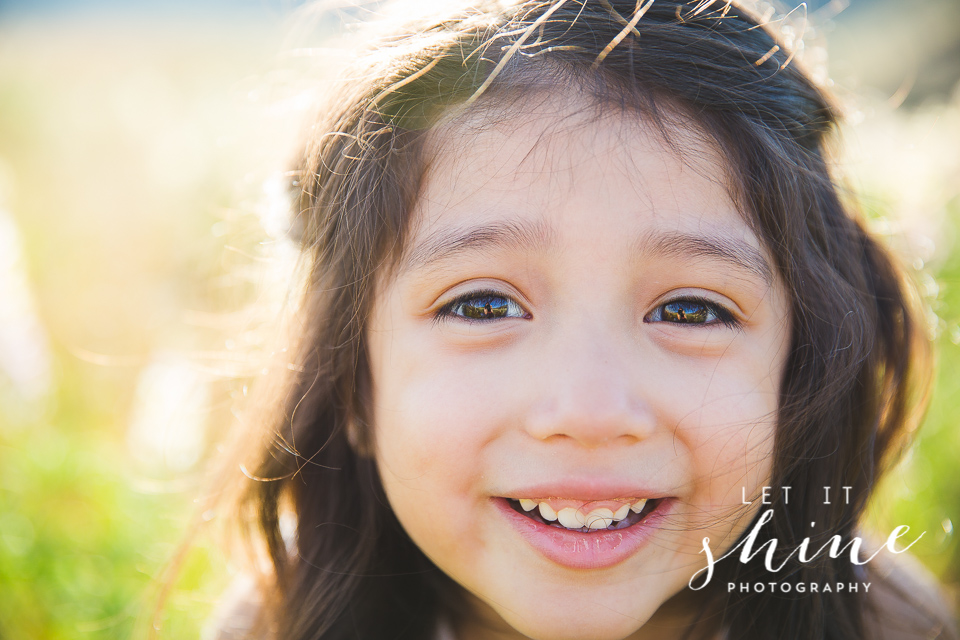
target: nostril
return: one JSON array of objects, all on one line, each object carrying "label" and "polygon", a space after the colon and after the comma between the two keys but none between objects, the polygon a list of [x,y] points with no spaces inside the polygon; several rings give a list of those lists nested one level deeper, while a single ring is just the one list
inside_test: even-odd
[{"label": "nostril", "polygon": [[574,442],[583,447],[592,449],[615,445],[630,445],[649,438],[655,428],[655,422],[641,417],[602,417],[598,418],[576,417],[567,415],[550,418],[529,419],[526,425],[526,431],[535,438],[547,442]]}]

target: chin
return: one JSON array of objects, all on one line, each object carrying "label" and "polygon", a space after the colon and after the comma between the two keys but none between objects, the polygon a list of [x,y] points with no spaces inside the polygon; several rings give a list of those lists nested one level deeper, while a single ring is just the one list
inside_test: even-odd
[{"label": "chin", "polygon": [[609,607],[586,598],[582,598],[575,602],[560,603],[556,601],[540,606],[528,606],[527,611],[534,611],[529,613],[512,608],[494,607],[498,614],[513,628],[533,640],[622,640],[634,633],[646,623],[652,612],[641,612],[636,607],[629,613],[621,613],[614,607]]}]

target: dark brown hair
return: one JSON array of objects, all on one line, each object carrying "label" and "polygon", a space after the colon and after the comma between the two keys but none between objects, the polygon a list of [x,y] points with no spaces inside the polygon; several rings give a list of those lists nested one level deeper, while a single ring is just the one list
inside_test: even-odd
[{"label": "dark brown hair", "polygon": [[[792,487],[789,509],[776,501],[768,532],[785,551],[794,549],[817,521],[816,547],[832,534],[850,539],[882,472],[899,456],[924,404],[927,350],[914,300],[897,265],[841,201],[825,155],[825,145],[838,120],[835,108],[764,27],[740,7],[723,2],[570,0],[483,5],[413,25],[378,42],[323,111],[299,159],[296,175],[296,229],[311,271],[298,313],[301,327],[293,370],[282,379],[253,454],[248,454],[238,512],[254,539],[264,542],[271,566],[261,587],[260,633],[276,638],[430,638],[439,615],[457,615],[457,589],[409,540],[385,500],[373,459],[367,410],[370,385],[363,330],[380,275],[398,259],[426,163],[423,141],[431,128],[448,115],[491,105],[530,86],[572,86],[599,104],[617,105],[659,124],[677,115],[694,125],[720,150],[727,163],[735,199],[771,256],[790,299],[792,340],[779,400],[773,484]],[[761,564],[722,563],[711,587],[697,593],[703,608],[695,634],[725,630],[729,639],[867,638],[870,613],[862,596],[821,592],[796,596],[726,593],[721,584],[770,580]],[[848,561],[797,564],[783,580],[795,582],[854,582],[863,579]],[[822,486],[851,486],[851,504],[822,504]],[[296,534],[285,538],[278,527],[284,509],[296,515]]]}]

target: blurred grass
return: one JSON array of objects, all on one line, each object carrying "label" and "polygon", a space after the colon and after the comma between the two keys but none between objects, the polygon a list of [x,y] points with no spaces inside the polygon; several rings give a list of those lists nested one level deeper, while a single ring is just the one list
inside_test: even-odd
[{"label": "blurred grass", "polygon": [[[0,638],[131,638],[135,622],[149,612],[154,583],[184,532],[185,517],[192,509],[190,494],[151,492],[135,485],[139,471],[130,467],[124,440],[101,432],[102,428],[118,421],[117,410],[90,402],[109,392],[98,376],[87,376],[90,366],[65,353],[54,354],[61,366],[57,408],[45,421],[33,423],[14,434],[5,433],[2,442],[0,481],[3,493],[0,528]],[[225,579],[224,561],[211,546],[200,546],[188,562],[182,583],[190,595],[173,603],[177,622],[170,637],[194,637]],[[195,573],[205,567],[211,568],[200,581]]]},{"label": "blurred grass", "polygon": [[[256,259],[270,225],[263,184],[283,162],[293,122],[261,95],[277,70],[262,69],[279,43],[273,24],[116,22],[100,20],[83,22],[0,22],[0,218],[15,221],[20,257],[0,251],[0,269],[23,276],[22,297],[15,316],[0,314],[0,329],[22,331],[0,347],[19,348],[40,366],[18,382],[9,372],[11,359],[0,358],[0,640],[125,638],[147,624],[163,569],[193,518],[200,481],[196,461],[209,451],[217,424],[228,421],[232,395],[242,392],[242,380],[225,380],[216,369],[255,343],[242,317],[229,315],[256,295]],[[912,93],[906,107],[894,110],[887,100],[903,83],[895,74],[856,88],[869,96],[852,116],[850,170],[872,217],[899,225],[937,318],[939,373],[930,413],[913,453],[885,485],[874,506],[875,527],[887,532],[898,523],[929,533],[913,550],[945,583],[960,583],[960,551],[951,527],[960,525],[958,400],[960,396],[960,215],[956,148],[960,148],[960,94]],[[163,618],[163,637],[196,637],[230,575],[220,548],[203,535],[188,557]],[[857,44],[875,37],[875,23],[865,32],[847,24],[839,27],[841,62],[856,59]],[[834,72],[857,78],[857,69],[841,64]],[[0,282],[0,296],[20,285]]]},{"label": "blurred grass", "polygon": [[936,293],[928,301],[937,314],[936,375],[931,404],[914,446],[900,466],[887,478],[873,504],[873,527],[885,536],[897,525],[908,524],[913,532],[926,532],[924,539],[910,550],[942,581],[956,608],[960,603],[960,541],[955,530],[960,524],[960,416],[960,290],[960,251],[953,250],[960,238],[960,198],[954,196],[945,209],[946,219],[939,242],[952,250],[942,252],[929,270],[935,275]]}]

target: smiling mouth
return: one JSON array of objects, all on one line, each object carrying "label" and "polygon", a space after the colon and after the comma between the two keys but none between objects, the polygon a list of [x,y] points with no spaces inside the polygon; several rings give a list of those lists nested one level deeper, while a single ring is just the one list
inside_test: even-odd
[{"label": "smiling mouth", "polygon": [[664,499],[632,499],[620,501],[620,505],[606,506],[594,509],[587,508],[589,503],[580,508],[568,507],[555,510],[548,501],[506,498],[507,504],[516,512],[536,522],[563,530],[590,533],[621,530],[629,528],[639,523],[660,506]]}]

